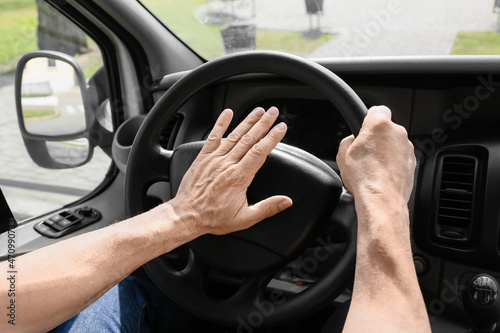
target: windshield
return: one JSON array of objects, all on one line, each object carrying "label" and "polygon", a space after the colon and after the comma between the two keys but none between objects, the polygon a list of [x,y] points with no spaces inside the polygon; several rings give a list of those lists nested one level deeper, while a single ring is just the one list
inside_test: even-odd
[{"label": "windshield", "polygon": [[412,55],[489,54],[500,54],[500,37],[498,32],[500,5],[500,0],[359,0],[140,0],[173,32],[201,56],[209,60],[228,53],[251,49],[284,51],[306,57],[333,57]]}]

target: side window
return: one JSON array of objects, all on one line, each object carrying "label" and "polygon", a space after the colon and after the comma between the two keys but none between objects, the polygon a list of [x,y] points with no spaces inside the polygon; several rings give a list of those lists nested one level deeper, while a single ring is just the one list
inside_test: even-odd
[{"label": "side window", "polygon": [[[15,217],[18,222],[45,212],[59,208],[83,197],[93,190],[103,181],[112,161],[99,147],[95,147],[90,161],[80,167],[61,169],[49,169],[38,166],[32,159],[28,153],[20,131],[16,112],[14,75],[17,62],[26,53],[37,50],[49,50],[61,52],[73,57],[80,64],[88,81],[97,70],[103,66],[102,56],[96,43],[71,22],[42,0],[2,0],[0,6],[0,186]],[[47,82],[33,82],[36,90],[29,95],[23,91],[23,97],[30,97],[37,107],[25,114],[26,123],[33,121],[57,117],[65,112],[75,114],[82,113],[81,117],[65,118],[69,119],[81,119],[84,112],[83,108],[64,106],[62,94],[57,99],[44,93],[42,88],[47,86]],[[80,139],[56,144],[66,147],[70,152],[82,144]],[[45,70],[57,70],[59,64],[53,59],[45,59],[42,65]]]}]

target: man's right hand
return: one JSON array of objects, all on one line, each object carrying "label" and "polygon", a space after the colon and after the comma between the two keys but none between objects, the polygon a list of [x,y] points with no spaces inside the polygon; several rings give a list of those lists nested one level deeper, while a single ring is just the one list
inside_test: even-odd
[{"label": "man's right hand", "polygon": [[356,138],[352,135],[346,138],[341,142],[337,158],[343,182],[348,190],[359,200],[368,197],[388,195],[389,199],[400,198],[408,202],[413,186],[414,171],[416,163],[413,146],[409,140],[405,129],[391,121],[391,112],[386,106],[376,106],[369,109],[359,134]]},{"label": "man's right hand", "polygon": [[410,238],[409,217],[407,204],[413,187],[414,171],[416,163],[413,146],[409,140],[405,129],[391,121],[391,112],[387,107],[379,106],[370,108],[357,138],[350,136],[342,141],[337,157],[343,182],[349,191],[354,195],[358,224],[357,250],[355,275],[352,300],[343,332],[430,332],[430,327],[423,298],[419,286],[413,262]]}]

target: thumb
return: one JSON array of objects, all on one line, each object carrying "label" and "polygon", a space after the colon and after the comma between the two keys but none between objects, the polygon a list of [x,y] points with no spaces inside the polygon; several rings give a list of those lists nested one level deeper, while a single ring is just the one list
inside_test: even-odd
[{"label": "thumb", "polygon": [[280,212],[290,207],[294,203],[289,197],[280,195],[278,196],[274,196],[261,201],[252,206],[249,206],[247,212],[246,220],[250,222],[252,225],[265,219],[275,215]]}]

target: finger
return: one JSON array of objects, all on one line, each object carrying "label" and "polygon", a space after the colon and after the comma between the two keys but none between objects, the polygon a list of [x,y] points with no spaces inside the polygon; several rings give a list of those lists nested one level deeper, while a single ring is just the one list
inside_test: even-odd
[{"label": "finger", "polygon": [[387,120],[391,121],[392,114],[390,109],[385,106],[381,105],[379,106],[374,106],[370,108],[367,112],[367,114],[363,122],[363,126],[362,127],[366,124],[377,119],[379,121],[383,120]]},{"label": "finger", "polygon": [[260,141],[263,137],[269,130],[278,117],[279,113],[278,109],[275,107],[271,107],[261,118],[239,141],[230,152],[231,156],[237,161],[241,160],[254,145]]},{"label": "finger", "polygon": [[249,174],[254,175],[262,166],[265,161],[267,157],[270,153],[283,138],[286,134],[287,128],[286,124],[282,122],[274,127],[264,138],[255,144],[241,160],[239,164],[239,167],[246,171]]},{"label": "finger", "polygon": [[367,117],[370,116],[379,116],[385,118],[391,119],[392,113],[390,109],[387,106],[381,105],[377,106],[374,106],[369,109],[367,113]]},{"label": "finger", "polygon": [[223,155],[229,152],[239,141],[243,137],[261,118],[265,113],[264,109],[258,107],[251,112],[245,119],[245,120],[238,125],[223,141],[219,149],[219,153]]},{"label": "finger", "polygon": [[275,215],[280,212],[292,206],[293,202],[291,198],[284,196],[278,195],[263,200],[247,208],[244,215],[241,217],[243,221],[247,221],[248,225],[246,226],[249,227],[265,219]]},{"label": "finger", "polygon": [[232,120],[233,114],[232,110],[226,108],[219,116],[205,143],[200,153],[201,154],[207,154],[212,152],[216,150],[220,146],[222,138]]},{"label": "finger", "polygon": [[353,135],[351,135],[349,136],[344,138],[340,143],[337,155],[337,162],[340,164],[345,158],[347,151],[354,141],[355,139]]}]

